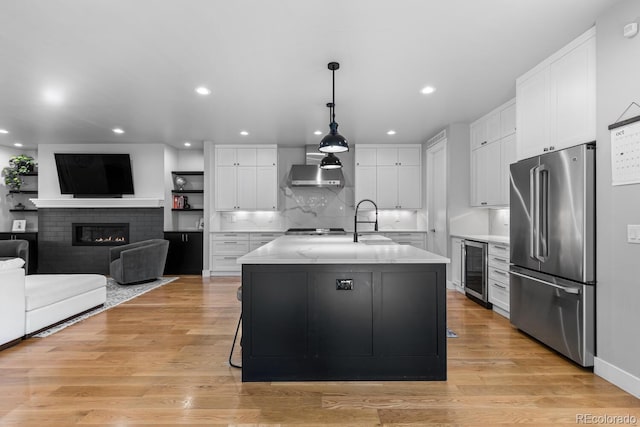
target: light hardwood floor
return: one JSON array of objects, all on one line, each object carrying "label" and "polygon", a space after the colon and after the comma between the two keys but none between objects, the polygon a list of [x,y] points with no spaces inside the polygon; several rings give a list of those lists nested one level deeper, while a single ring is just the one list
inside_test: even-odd
[{"label": "light hardwood floor", "polygon": [[390,425],[495,425],[522,424],[541,425],[576,424],[577,414],[635,416],[640,421],[640,401],[586,370],[580,368],[513,329],[505,318],[482,308],[455,292],[448,292],[448,325],[461,337],[448,340],[448,382],[355,382],[241,383],[241,371],[228,367],[227,358],[240,309],[235,293],[240,281],[236,278],[206,279],[186,277],[83,321],[46,338],[31,338],[0,353],[0,425],[39,426],[107,425],[118,426],[150,425],[169,426],[184,424],[206,426],[249,425],[272,426],[312,425],[359,426]]}]

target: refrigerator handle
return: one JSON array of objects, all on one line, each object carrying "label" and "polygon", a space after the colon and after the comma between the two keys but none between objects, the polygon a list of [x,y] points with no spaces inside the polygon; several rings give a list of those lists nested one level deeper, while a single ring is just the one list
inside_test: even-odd
[{"label": "refrigerator handle", "polygon": [[530,198],[531,220],[529,228],[530,236],[529,240],[530,244],[529,251],[529,256],[534,259],[537,259],[538,249],[539,244],[538,241],[538,226],[539,220],[538,216],[539,212],[538,207],[538,203],[539,199],[538,194],[538,189],[537,172],[538,166],[531,168],[529,172]]},{"label": "refrigerator handle", "polygon": [[582,292],[580,288],[566,287],[542,280],[529,276],[510,270],[509,274],[540,283],[557,289],[569,294],[580,295]]},{"label": "refrigerator handle", "polygon": [[548,203],[549,181],[549,171],[544,165],[540,165],[537,173],[539,177],[539,187],[538,191],[539,195],[539,209],[538,240],[539,246],[537,255],[537,259],[542,262],[547,261],[549,252],[548,247]]}]

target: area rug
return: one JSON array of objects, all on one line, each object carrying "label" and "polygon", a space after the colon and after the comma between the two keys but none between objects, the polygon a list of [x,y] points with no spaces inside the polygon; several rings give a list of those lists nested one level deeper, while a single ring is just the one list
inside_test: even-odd
[{"label": "area rug", "polygon": [[43,338],[53,334],[65,328],[88,318],[139,296],[154,289],[172,282],[180,277],[165,277],[152,282],[134,285],[120,285],[112,278],[107,278],[106,295],[106,303],[102,306],[70,320],[50,328],[33,336],[39,338]]},{"label": "area rug", "polygon": [[458,336],[457,334],[448,328],[446,329],[447,337],[448,338],[457,338]]}]

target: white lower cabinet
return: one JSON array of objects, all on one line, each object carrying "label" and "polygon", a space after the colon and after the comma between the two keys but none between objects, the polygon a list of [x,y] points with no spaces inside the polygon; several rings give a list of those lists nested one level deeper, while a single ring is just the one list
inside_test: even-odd
[{"label": "white lower cabinet", "polygon": [[226,275],[237,275],[241,274],[241,265],[237,263],[237,259],[282,235],[282,233],[270,232],[266,233],[258,232],[213,232],[210,239],[211,257],[210,267],[211,275],[217,276]]},{"label": "white lower cabinet", "polygon": [[450,275],[450,281],[459,292],[464,292],[464,286],[462,280],[462,240],[464,239],[453,237],[451,240],[451,252]]},{"label": "white lower cabinet", "polygon": [[509,246],[505,244],[494,243],[490,242],[488,245],[488,295],[489,302],[493,304],[495,311],[509,318],[510,305],[509,298],[510,293],[509,274]]}]

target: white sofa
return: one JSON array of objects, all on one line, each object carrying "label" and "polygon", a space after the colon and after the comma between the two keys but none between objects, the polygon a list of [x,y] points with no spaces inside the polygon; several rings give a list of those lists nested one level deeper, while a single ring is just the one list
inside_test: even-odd
[{"label": "white sofa", "polygon": [[4,269],[0,267],[0,323],[1,327],[0,346],[4,346],[19,338],[32,335],[48,327],[83,313],[93,308],[103,305],[106,301],[106,276],[94,274],[63,274],[29,275],[25,277],[23,268],[14,268]]},{"label": "white sofa", "polygon": [[21,339],[25,334],[25,273],[23,268],[11,268],[13,269],[0,270],[0,348],[7,345],[11,345],[15,341]]}]

